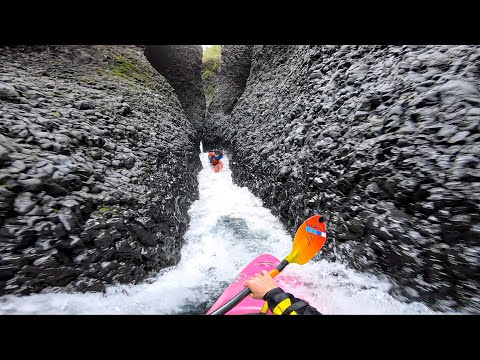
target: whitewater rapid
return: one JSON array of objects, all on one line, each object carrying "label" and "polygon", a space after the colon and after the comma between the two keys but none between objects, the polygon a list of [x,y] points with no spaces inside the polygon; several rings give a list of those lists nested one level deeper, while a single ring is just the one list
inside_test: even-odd
[{"label": "whitewater rapid", "polygon": [[[227,154],[223,159],[224,167],[220,173],[214,173],[208,162],[207,155],[203,151],[200,155],[203,167],[198,176],[199,186],[199,199],[193,203],[189,211],[191,222],[185,236],[185,243],[181,251],[181,260],[176,266],[163,270],[154,278],[140,285],[121,285],[109,286],[104,293],[43,293],[26,296],[0,296],[0,314],[204,314],[243,267],[259,254],[270,253],[280,259],[291,251],[292,239],[283,226],[247,188],[233,185]],[[324,314],[435,314],[432,310],[420,303],[404,303],[387,294],[391,285],[385,280],[358,272],[341,264],[322,260],[302,265],[290,264],[283,273],[301,278],[305,286],[295,290],[295,295],[304,298]]]}]

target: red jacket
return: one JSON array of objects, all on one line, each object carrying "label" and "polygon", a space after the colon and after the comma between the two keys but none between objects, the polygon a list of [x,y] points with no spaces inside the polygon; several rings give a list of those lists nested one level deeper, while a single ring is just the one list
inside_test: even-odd
[{"label": "red jacket", "polygon": [[214,153],[213,152],[209,152],[208,154],[208,158],[211,164],[215,166],[216,165],[218,164],[221,157],[221,155],[220,155],[216,157]]}]

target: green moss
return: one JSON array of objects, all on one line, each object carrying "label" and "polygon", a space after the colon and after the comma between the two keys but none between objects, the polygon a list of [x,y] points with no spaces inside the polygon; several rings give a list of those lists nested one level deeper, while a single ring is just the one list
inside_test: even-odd
[{"label": "green moss", "polygon": [[112,208],[108,206],[104,206],[102,207],[97,209],[94,213],[95,215],[100,216],[101,216],[108,212],[114,215],[118,215],[118,211],[121,210],[120,208],[116,209],[117,208]]},{"label": "green moss", "polygon": [[153,81],[153,80],[149,74],[147,74],[136,64],[132,60],[120,55],[113,55],[113,62],[111,68],[114,75],[121,78],[128,78],[137,80],[144,83],[149,83]]},{"label": "green moss", "polygon": [[158,88],[157,78],[156,77],[157,73],[148,63],[148,62],[134,56],[123,55],[119,51],[109,50],[104,53],[105,59],[105,65],[96,67],[96,74],[107,77],[115,82],[122,81],[132,81],[146,86],[154,90]]},{"label": "green moss", "polygon": [[56,214],[60,213],[59,212],[59,209],[53,208],[52,211]]},{"label": "green moss", "polygon": [[202,70],[202,78],[206,80],[219,73],[221,65],[221,61],[210,60],[208,61],[203,63]]},{"label": "green moss", "polygon": [[109,73],[105,68],[98,66],[97,68],[96,66],[96,71],[101,75],[108,75]]},{"label": "green moss", "polygon": [[113,73],[117,76],[122,78],[125,77],[125,76],[119,68],[113,68]]},{"label": "green moss", "polygon": [[205,62],[213,59],[213,60],[217,61],[221,59],[221,45],[212,45],[204,50],[203,53],[202,61]]},{"label": "green moss", "polygon": [[121,55],[110,53],[107,58],[107,63],[106,67],[97,67],[96,71],[101,75],[115,78],[123,80],[135,81],[154,89],[158,87],[155,77],[155,75],[151,70],[147,64],[143,64],[141,61]]},{"label": "green moss", "polygon": [[221,66],[221,45],[213,45],[205,50],[204,52],[202,64],[202,76],[207,105],[208,106],[213,98],[215,91],[215,79],[220,72]]},{"label": "green moss", "polygon": [[205,81],[210,79],[214,75],[218,74],[220,70],[221,66],[221,45],[213,45],[204,50],[202,61],[202,77]]},{"label": "green moss", "polygon": [[52,115],[57,118],[61,116],[61,114],[57,111],[53,112],[52,111]]}]

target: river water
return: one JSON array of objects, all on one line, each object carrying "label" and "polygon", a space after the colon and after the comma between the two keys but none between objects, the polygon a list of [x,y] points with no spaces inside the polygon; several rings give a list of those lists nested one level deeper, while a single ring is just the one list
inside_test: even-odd
[{"label": "river water", "polygon": [[[0,298],[0,314],[204,314],[245,265],[260,254],[269,253],[281,259],[291,251],[292,239],[283,226],[246,187],[241,188],[233,184],[227,154],[223,159],[224,167],[220,173],[214,173],[209,165],[206,152],[200,152],[203,167],[198,176],[200,197],[190,208],[191,223],[185,237],[181,260],[176,266],[163,270],[154,278],[140,285],[117,285],[108,287],[105,293],[64,293],[60,292],[19,296],[8,295]],[[294,295],[303,298],[324,314],[435,314],[432,310],[420,303],[404,303],[387,294],[391,285],[385,279],[361,273],[341,264],[322,260],[319,254],[320,260],[302,265],[291,264],[282,273],[302,279],[303,287],[295,289]]]}]

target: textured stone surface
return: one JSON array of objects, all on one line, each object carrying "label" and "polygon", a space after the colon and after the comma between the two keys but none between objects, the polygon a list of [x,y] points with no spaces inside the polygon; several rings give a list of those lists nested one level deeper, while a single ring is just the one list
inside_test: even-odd
[{"label": "textured stone surface", "polygon": [[145,55],[155,69],[164,76],[174,89],[184,109],[188,119],[192,122],[196,129],[200,129],[205,115],[206,108],[206,104],[201,75],[202,61],[202,55],[203,53],[201,45],[148,45],[145,49]]},{"label": "textured stone surface", "polygon": [[387,274],[399,284],[391,292],[407,299],[423,301],[437,308],[480,308],[479,288],[480,180],[479,122],[480,118],[479,69],[480,50],[478,46],[258,46],[253,47],[251,68],[246,88],[229,116],[209,117],[209,142],[216,146],[225,146],[230,152],[233,175],[238,184],[248,186],[286,224],[293,234],[306,217],[321,211],[328,220],[329,241],[319,257],[346,261],[356,268]]},{"label": "textured stone surface", "polygon": [[100,291],[109,283],[136,283],[163,268],[178,263],[184,233],[189,220],[187,209],[198,196],[196,175],[199,167],[197,132],[187,119],[173,88],[148,62],[140,48],[133,46],[37,46],[27,47],[1,48],[0,56],[0,293],[27,294],[58,286],[83,291]]},{"label": "textured stone surface", "polygon": [[203,134],[203,139],[208,146],[212,141],[211,137],[214,133],[210,129],[217,123],[222,122],[222,117],[230,114],[244,90],[250,73],[252,49],[252,45],[222,45],[222,50],[221,69],[220,74],[217,79],[217,83],[214,96],[209,106],[205,120]]}]

